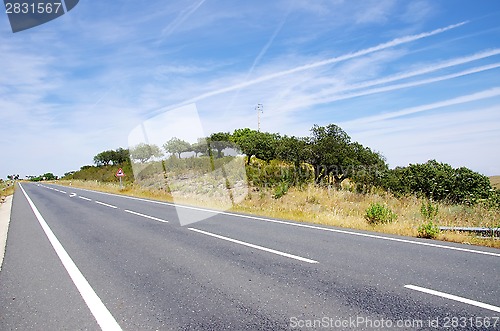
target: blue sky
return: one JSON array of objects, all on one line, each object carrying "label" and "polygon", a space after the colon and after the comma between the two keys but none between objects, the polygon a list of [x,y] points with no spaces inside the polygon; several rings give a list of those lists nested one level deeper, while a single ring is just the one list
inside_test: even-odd
[{"label": "blue sky", "polygon": [[0,140],[1,147],[0,178],[12,173],[24,176],[52,172],[58,175],[91,163],[93,156],[104,150],[128,146],[128,136],[138,124],[152,118],[168,119],[168,112],[187,105],[195,105],[205,132],[228,131],[244,127],[257,128],[256,104],[262,103],[261,130],[305,137],[313,125],[338,124],[355,140],[382,153],[392,168],[436,159],[456,167],[466,166],[487,175],[500,175],[500,1],[470,1],[336,0],[216,1],[207,0],[159,1],[108,1],[82,0],[71,12],[46,24],[13,34],[4,11],[0,15]]}]

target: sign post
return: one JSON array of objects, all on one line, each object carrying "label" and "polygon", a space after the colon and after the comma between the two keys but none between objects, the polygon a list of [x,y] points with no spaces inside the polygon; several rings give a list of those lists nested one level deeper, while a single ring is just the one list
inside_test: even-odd
[{"label": "sign post", "polygon": [[116,174],[117,177],[119,177],[120,183],[120,190],[121,190],[123,186],[122,183],[122,177],[126,176],[125,175],[122,169],[123,168],[119,168]]}]

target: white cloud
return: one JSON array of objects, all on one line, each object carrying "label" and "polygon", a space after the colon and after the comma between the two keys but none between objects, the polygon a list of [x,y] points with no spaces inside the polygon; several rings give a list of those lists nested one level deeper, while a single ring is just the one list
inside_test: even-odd
[{"label": "white cloud", "polygon": [[366,123],[361,125],[346,125],[342,124],[355,140],[382,152],[387,158],[390,166],[405,166],[411,163],[422,163],[432,159],[448,163],[455,167],[465,166],[488,175],[496,175],[500,173],[500,154],[492,153],[500,143],[500,110],[499,106],[487,107],[478,105],[472,105],[466,110],[461,111],[424,114],[420,116],[408,118],[395,118],[382,121]]}]

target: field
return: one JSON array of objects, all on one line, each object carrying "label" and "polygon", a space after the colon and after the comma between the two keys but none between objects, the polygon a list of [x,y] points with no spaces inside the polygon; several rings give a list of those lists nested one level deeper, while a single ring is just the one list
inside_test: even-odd
[{"label": "field", "polygon": [[491,176],[490,179],[491,185],[496,188],[499,189],[500,189],[500,176]]},{"label": "field", "polygon": [[[369,194],[363,194],[352,192],[347,188],[339,190],[318,187],[313,185],[309,185],[300,189],[292,186],[285,195],[278,199],[274,198],[275,190],[249,188],[246,197],[240,202],[228,208],[233,211],[318,224],[416,237],[418,226],[425,223],[420,211],[423,200],[414,197],[396,198],[385,192],[373,192]],[[178,203],[223,209],[227,204],[227,198],[215,196],[205,199],[201,199],[194,194],[174,195],[161,188],[143,188],[134,184],[127,184],[121,191],[117,183],[101,183],[93,181],[77,181],[73,180],[70,184],[74,186],[133,196],[149,198],[166,201],[174,201]],[[500,227],[500,211],[485,208],[480,206],[452,205],[440,204],[436,223],[441,226],[494,227]],[[500,248],[500,240],[488,237],[484,238],[461,233],[447,232],[441,232],[436,239],[446,241]],[[388,207],[398,215],[397,220],[388,224],[370,225],[365,219],[366,210],[370,204],[376,202],[380,203]],[[68,181],[59,181],[59,184],[69,185]]]}]

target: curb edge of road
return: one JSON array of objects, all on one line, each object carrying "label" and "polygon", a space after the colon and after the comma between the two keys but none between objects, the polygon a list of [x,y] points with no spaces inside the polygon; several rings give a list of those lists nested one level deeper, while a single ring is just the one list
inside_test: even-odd
[{"label": "curb edge of road", "polygon": [[13,195],[9,195],[11,196],[6,197],[6,201],[0,205],[0,270],[1,272],[5,252],[8,230],[10,221],[11,209],[12,205]]}]

